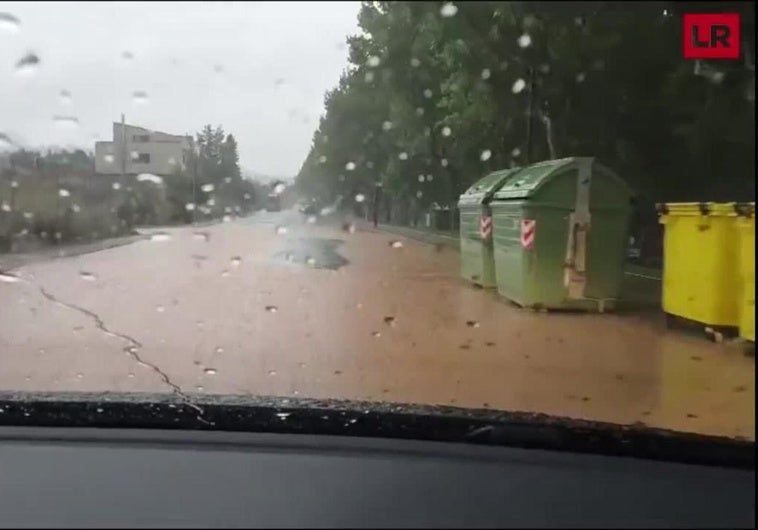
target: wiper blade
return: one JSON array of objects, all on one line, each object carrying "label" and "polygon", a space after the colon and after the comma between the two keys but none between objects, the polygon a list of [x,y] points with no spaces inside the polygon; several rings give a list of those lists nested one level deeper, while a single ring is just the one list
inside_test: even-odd
[{"label": "wiper blade", "polygon": [[0,392],[0,426],[89,427],[110,428],[212,430],[235,432],[258,432],[396,438],[435,441],[476,443],[489,445],[597,454],[749,469],[755,469],[755,442],[749,440],[657,429],[642,424],[620,425],[524,412],[510,412],[442,406],[261,396],[207,395],[192,395],[192,404],[203,408],[203,419],[199,419],[196,410],[179,397],[169,394],[125,393],[60,393]]}]

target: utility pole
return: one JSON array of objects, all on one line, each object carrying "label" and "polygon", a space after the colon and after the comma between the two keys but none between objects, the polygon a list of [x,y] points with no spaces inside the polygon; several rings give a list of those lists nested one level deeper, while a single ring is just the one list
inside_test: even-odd
[{"label": "utility pole", "polygon": [[526,160],[526,164],[530,164],[531,162],[532,138],[533,134],[533,118],[535,94],[535,67],[529,67],[529,86],[528,107],[527,111],[526,152],[525,156]]},{"label": "utility pole", "polygon": [[121,117],[121,176],[120,185],[124,186],[125,182],[126,164],[126,143],[125,116],[122,112]]}]

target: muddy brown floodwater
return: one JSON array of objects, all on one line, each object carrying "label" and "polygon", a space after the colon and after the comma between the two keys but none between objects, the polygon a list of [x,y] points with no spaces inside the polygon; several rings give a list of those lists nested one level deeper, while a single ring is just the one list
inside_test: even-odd
[{"label": "muddy brown floodwater", "polygon": [[90,254],[26,265],[13,271],[22,281],[0,283],[0,390],[73,391],[171,391],[165,380],[187,392],[271,395],[406,402],[538,412],[626,424],[634,422],[685,431],[755,438],[755,363],[737,349],[665,329],[654,322],[634,316],[536,313],[518,309],[491,293],[474,288],[458,278],[459,256],[456,251],[377,232],[307,224],[292,212],[278,212],[199,229],[183,228],[166,230],[154,238]]}]

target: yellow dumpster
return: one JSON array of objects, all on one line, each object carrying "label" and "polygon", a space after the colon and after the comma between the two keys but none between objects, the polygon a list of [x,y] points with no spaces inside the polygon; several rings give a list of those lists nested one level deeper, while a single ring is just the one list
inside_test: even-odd
[{"label": "yellow dumpster", "polygon": [[736,211],[738,215],[737,222],[739,245],[739,276],[741,281],[740,290],[740,300],[739,333],[740,337],[755,343],[755,222],[754,217],[755,203],[735,204]]},{"label": "yellow dumpster", "polygon": [[739,245],[738,232],[735,228],[737,214],[734,203],[668,203],[659,206],[660,221],[664,226],[663,312],[710,326],[738,328],[740,320],[740,280],[738,272]]}]

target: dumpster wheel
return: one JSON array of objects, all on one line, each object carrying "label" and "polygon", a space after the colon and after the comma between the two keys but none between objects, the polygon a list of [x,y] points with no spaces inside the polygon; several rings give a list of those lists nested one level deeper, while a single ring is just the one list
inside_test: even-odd
[{"label": "dumpster wheel", "polygon": [[665,313],[665,328],[672,330],[679,330],[697,332],[704,335],[711,341],[715,343],[721,343],[729,339],[733,339],[738,336],[738,332],[737,328],[730,326],[711,326],[669,313]]}]

